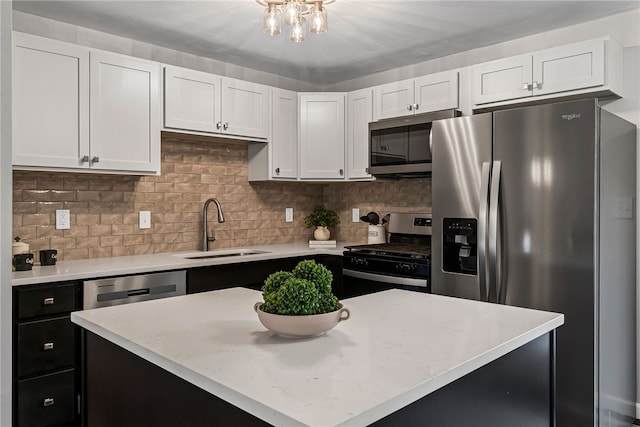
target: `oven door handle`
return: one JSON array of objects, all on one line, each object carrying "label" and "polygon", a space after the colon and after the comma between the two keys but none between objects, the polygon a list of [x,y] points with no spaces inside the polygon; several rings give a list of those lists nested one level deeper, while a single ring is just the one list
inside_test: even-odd
[{"label": "oven door handle", "polygon": [[428,287],[428,283],[427,279],[419,279],[386,275],[365,272],[348,269],[343,269],[343,275],[346,276],[383,283],[387,283],[399,285],[422,287]]}]

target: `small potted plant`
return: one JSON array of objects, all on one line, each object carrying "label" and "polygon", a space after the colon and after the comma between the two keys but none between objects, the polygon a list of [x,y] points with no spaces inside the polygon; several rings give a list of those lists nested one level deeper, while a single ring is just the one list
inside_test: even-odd
[{"label": "small potted plant", "polygon": [[254,305],[254,309],[257,313],[260,321],[266,328],[280,335],[297,338],[302,338],[320,335],[333,328],[340,322],[349,319],[349,312],[332,293],[332,274],[326,267],[311,260],[303,260],[290,272],[280,271],[272,274],[266,279],[262,288],[264,302],[259,302]]},{"label": "small potted plant", "polygon": [[317,205],[309,216],[304,218],[305,224],[308,227],[316,227],[314,234],[314,238],[317,240],[329,240],[330,234],[328,227],[332,227],[340,223],[340,219],[338,215],[335,211],[326,209],[323,205]]}]

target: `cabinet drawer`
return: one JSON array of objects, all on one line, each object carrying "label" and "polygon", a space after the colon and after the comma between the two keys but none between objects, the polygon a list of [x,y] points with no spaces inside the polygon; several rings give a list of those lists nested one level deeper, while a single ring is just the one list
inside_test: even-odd
[{"label": "cabinet drawer", "polygon": [[18,288],[17,293],[17,317],[20,319],[71,312],[77,309],[78,299],[76,293],[77,283],[65,283],[57,285],[50,285],[45,287],[25,288]]},{"label": "cabinet drawer", "polygon": [[17,385],[17,411],[18,427],[34,427],[55,426],[73,422],[75,417],[75,405],[76,397],[74,380],[76,372],[72,369],[64,372],[42,376],[27,380],[19,381]]},{"label": "cabinet drawer", "polygon": [[18,325],[17,332],[17,376],[21,377],[60,368],[74,367],[75,345],[75,328],[68,317],[30,322]]}]

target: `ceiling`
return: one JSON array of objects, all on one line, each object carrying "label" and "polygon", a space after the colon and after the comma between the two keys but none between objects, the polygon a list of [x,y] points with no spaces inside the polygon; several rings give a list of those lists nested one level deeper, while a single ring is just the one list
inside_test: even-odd
[{"label": "ceiling", "polygon": [[158,1],[152,0],[132,1],[106,0],[38,1],[13,0],[13,9],[20,11],[137,40],[319,85],[335,83],[390,69],[396,68],[561,27],[588,21],[640,7],[640,1],[395,1],[340,0],[327,7],[329,15],[329,32],[321,36],[309,34],[306,43],[296,44],[289,41],[284,27],[281,36],[271,37],[262,34],[262,8],[252,0],[190,0]]}]

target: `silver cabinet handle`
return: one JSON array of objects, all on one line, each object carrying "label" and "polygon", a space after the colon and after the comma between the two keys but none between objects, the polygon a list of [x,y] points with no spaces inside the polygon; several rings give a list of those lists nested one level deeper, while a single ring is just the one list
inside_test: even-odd
[{"label": "silver cabinet handle", "polygon": [[341,177],[342,176],[344,175],[344,171],[343,169],[339,169],[339,173]]},{"label": "silver cabinet handle", "polygon": [[225,122],[223,125],[223,130],[227,130],[229,125],[228,122]]},{"label": "silver cabinet handle", "polygon": [[280,173],[280,169],[279,167],[275,169],[275,172],[278,176]]},{"label": "silver cabinet handle", "polygon": [[46,407],[54,405],[54,399],[52,398],[45,398],[43,402],[43,406]]},{"label": "silver cabinet handle", "polygon": [[84,163],[89,162],[89,156],[87,155],[85,155],[80,159],[81,163]]},{"label": "silver cabinet handle", "polygon": [[98,156],[94,156],[91,161],[93,162],[91,163],[99,163],[100,159]]},{"label": "silver cabinet handle", "polygon": [[540,82],[536,82],[534,81],[532,85],[532,89],[542,89],[542,83]]},{"label": "silver cabinet handle", "polygon": [[529,89],[529,85],[528,83],[524,83],[523,86],[523,90],[527,91],[531,89]]},{"label": "silver cabinet handle", "polygon": [[216,124],[216,128],[219,129],[221,129],[221,122],[217,122]]},{"label": "silver cabinet handle", "polygon": [[54,346],[54,343],[52,342],[47,342],[49,343],[44,343],[43,348],[44,351],[53,350]]},{"label": "silver cabinet handle", "polygon": [[52,297],[48,297],[50,298],[45,298],[43,301],[43,305],[53,305],[54,303],[54,298]]},{"label": "silver cabinet handle", "polygon": [[415,103],[417,104],[413,104],[413,109],[417,111],[419,108],[419,104]]},{"label": "silver cabinet handle", "polygon": [[412,111],[413,107],[411,104],[408,104],[407,106],[407,110]]}]

